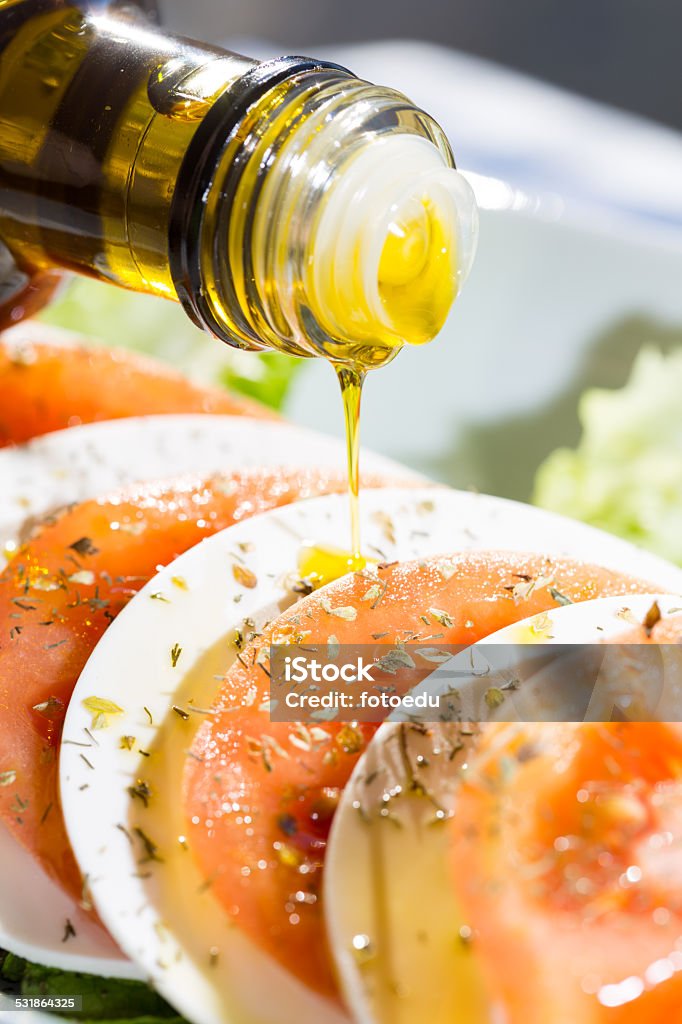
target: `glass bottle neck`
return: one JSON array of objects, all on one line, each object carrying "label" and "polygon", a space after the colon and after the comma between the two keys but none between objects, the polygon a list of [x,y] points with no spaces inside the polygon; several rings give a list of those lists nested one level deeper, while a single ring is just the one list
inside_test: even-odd
[{"label": "glass bottle neck", "polygon": [[[234,137],[215,136],[215,147],[200,150],[206,160],[190,160],[193,187],[177,189],[176,208],[185,208],[173,252],[185,251],[183,273],[190,284],[182,298],[197,320],[219,334],[221,324],[246,348],[272,347],[300,355],[322,355],[334,362],[370,368],[390,361],[405,343],[419,344],[432,339],[442,326],[471,263],[476,237],[476,211],[470,187],[455,170],[451,150],[439,125],[402,95],[358,79],[341,67],[314,65],[296,67],[249,106]],[[194,139],[199,157],[202,135]],[[268,65],[248,74],[261,75]]]}]

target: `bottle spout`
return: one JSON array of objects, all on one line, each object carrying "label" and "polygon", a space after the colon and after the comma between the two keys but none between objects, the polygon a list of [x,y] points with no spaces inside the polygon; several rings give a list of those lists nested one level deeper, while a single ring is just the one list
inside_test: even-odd
[{"label": "bottle spout", "polygon": [[390,348],[429,342],[439,333],[471,268],[477,241],[477,212],[473,193],[467,182],[429,139],[405,133],[372,140],[349,159],[324,196],[311,244],[312,289],[317,315],[332,333],[380,342]]}]

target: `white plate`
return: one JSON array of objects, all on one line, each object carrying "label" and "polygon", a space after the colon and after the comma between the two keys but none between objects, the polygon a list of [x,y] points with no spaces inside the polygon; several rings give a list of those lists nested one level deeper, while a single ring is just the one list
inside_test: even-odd
[{"label": "white plate", "polygon": [[[140,970],[122,954],[115,944],[39,867],[6,828],[0,826],[0,864],[3,870],[0,885],[0,948],[8,949],[19,956],[65,970],[80,970],[109,977],[142,978]],[[71,921],[76,934],[64,942],[66,919]]]},{"label": "white plate", "polygon": [[[114,937],[179,1011],[200,1024],[241,1020],[295,1024],[302,1019],[335,1020],[339,1015],[303,989],[226,923],[210,892],[196,893],[201,880],[176,841],[181,819],[173,820],[180,801],[168,801],[161,819],[153,818],[158,837],[173,839],[162,874],[139,878],[139,850],[117,826],[130,821],[132,801],[126,790],[152,762],[120,748],[121,734],[135,735],[137,746],[148,751],[158,740],[162,723],[164,751],[171,751],[178,727],[188,725],[169,709],[188,695],[177,690],[184,674],[205,665],[205,694],[195,680],[190,693],[206,706],[217,685],[212,675],[225,671],[228,645],[216,661],[215,649],[247,616],[262,624],[288,598],[281,579],[294,569],[302,540],[336,544],[347,513],[344,497],[328,496],[299,503],[244,521],[201,543],[164,570],[133,599],[98,644],[79,681],[65,721],[65,737],[82,743],[91,719],[81,704],[87,696],[113,698],[126,712],[97,734],[98,745],[85,751],[92,768],[79,756],[83,749],[65,744],[60,758],[61,794],[68,832],[82,870],[89,875],[97,908]],[[673,592],[682,590],[682,571],[619,540],[592,529],[533,508],[481,495],[448,491],[365,491],[362,500],[364,546],[390,560],[485,548],[514,549],[581,558],[637,575]],[[241,588],[230,570],[237,556],[259,579],[255,589]],[[199,905],[205,917],[200,925],[182,909],[186,892],[195,913]],[[207,970],[206,949],[214,945],[221,950],[219,965]],[[175,901],[164,899],[159,881],[171,880]],[[177,644],[181,649],[180,672],[172,666],[170,651]],[[386,514],[393,519],[395,543],[386,536]],[[180,592],[170,580],[180,574],[189,588]],[[169,788],[174,790],[173,761],[168,758]],[[153,593],[169,597],[169,603],[149,599]],[[180,751],[187,746],[188,732],[179,737]],[[268,996],[269,1011],[258,1001]]]},{"label": "white plate", "polygon": [[[219,415],[167,415],[131,418],[84,425],[48,434],[19,446],[0,449],[0,569],[4,545],[14,542],[24,523],[70,503],[84,501],[130,483],[188,473],[199,473],[284,465],[345,467],[345,448],[339,440],[282,422]],[[416,474],[378,455],[363,451],[362,468],[416,478]]]}]

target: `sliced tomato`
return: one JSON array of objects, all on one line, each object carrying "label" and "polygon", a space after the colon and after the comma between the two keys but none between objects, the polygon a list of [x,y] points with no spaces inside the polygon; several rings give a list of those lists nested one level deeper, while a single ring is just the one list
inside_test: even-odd
[{"label": "sliced tomato", "polygon": [[306,598],[281,616],[247,649],[227,675],[211,715],[200,728],[185,767],[184,795],[189,843],[205,877],[211,879],[213,892],[244,931],[294,974],[319,991],[330,995],[336,991],[325,945],[320,884],[326,842],[337,799],[376,724],[321,722],[305,726],[271,722],[269,711],[269,679],[263,663],[273,642],[360,644],[383,640],[386,645],[416,637],[446,644],[469,644],[512,622],[557,606],[549,584],[530,586],[531,581],[545,579],[572,601],[648,589],[646,585],[604,569],[562,559],[551,565],[534,555],[481,553],[379,567],[376,577],[355,573]]},{"label": "sliced tomato", "polygon": [[0,447],[28,440],[33,437],[79,424],[142,415],[177,413],[213,413],[272,418],[276,415],[256,402],[236,396],[222,389],[199,386],[158,361],[121,349],[55,344],[33,341],[14,340],[11,331],[8,336],[0,336]]},{"label": "sliced tomato", "polygon": [[462,786],[452,826],[452,879],[472,931],[472,949],[486,972],[491,993],[503,1009],[501,1017],[510,1024],[657,1024],[682,1020],[682,736],[679,726],[662,723],[606,723],[485,726]]},{"label": "sliced tomato", "polygon": [[64,715],[76,681],[100,636],[133,595],[165,564],[210,534],[252,515],[311,495],[345,491],[344,476],[320,471],[275,469],[266,471],[230,473],[208,479],[146,485],[76,506],[46,525],[11,559],[0,580],[0,816],[53,877],[77,897],[81,891],[80,875],[68,843],[57,796],[57,755]]}]

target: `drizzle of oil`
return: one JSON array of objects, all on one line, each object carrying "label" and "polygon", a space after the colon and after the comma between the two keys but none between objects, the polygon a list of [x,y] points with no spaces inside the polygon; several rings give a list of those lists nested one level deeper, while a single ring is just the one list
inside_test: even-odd
[{"label": "drizzle of oil", "polygon": [[361,400],[366,371],[357,365],[336,364],[335,368],[340,386],[343,405],[347,454],[348,488],[350,507],[351,537],[351,552],[354,559],[361,560],[361,549],[359,502],[359,457]]},{"label": "drizzle of oil", "polygon": [[360,414],[362,389],[366,373],[365,369],[356,364],[333,363],[340,386],[344,413],[350,519],[350,548],[312,543],[303,544],[299,554],[298,567],[299,574],[317,588],[342,577],[348,573],[360,571],[373,561],[362,554],[359,504],[360,462]]},{"label": "drizzle of oil", "polygon": [[357,364],[333,363],[340,386],[344,413],[350,519],[350,549],[313,543],[305,543],[299,552],[298,569],[302,577],[307,580],[316,588],[340,578],[349,573],[360,571],[373,561],[362,554],[359,503],[360,412],[362,391],[366,370]]}]

